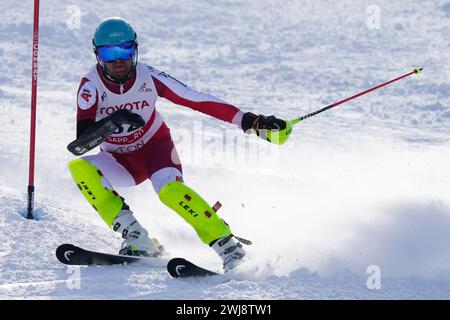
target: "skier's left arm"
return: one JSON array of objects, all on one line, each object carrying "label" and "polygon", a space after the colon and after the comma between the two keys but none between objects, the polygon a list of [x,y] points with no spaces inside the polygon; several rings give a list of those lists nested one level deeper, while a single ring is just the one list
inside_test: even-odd
[{"label": "skier's left arm", "polygon": [[220,99],[210,94],[201,92],[193,89],[189,87],[180,81],[163,72],[153,72],[152,79],[157,90],[158,96],[163,97],[176,104],[184,106],[203,113],[221,120],[227,122],[235,124],[241,127],[242,118],[244,113],[239,108]]},{"label": "skier's left arm", "polygon": [[223,121],[238,125],[246,133],[252,132],[265,140],[278,144],[283,144],[287,139],[291,132],[291,126],[289,122],[271,115],[270,116],[256,115],[250,112],[245,113],[236,107],[210,94],[197,91],[189,87],[183,83],[167,74],[153,69],[152,79],[157,90],[158,96],[163,97],[174,103],[188,107],[214,117]]}]

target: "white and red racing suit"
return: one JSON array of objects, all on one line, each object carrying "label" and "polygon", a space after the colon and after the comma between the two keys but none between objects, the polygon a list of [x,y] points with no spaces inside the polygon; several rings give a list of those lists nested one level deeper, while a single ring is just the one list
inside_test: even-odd
[{"label": "white and red racing suit", "polygon": [[165,183],[175,180],[182,180],[182,170],[179,158],[170,136],[170,132],[156,108],[157,97],[163,97],[176,104],[181,105],[206,114],[226,122],[232,123],[240,126],[243,114],[237,107],[225,102],[214,96],[194,90],[170,75],[145,64],[138,63],[129,80],[122,84],[116,84],[109,81],[105,78],[99,65],[94,66],[82,79],[79,87],[77,101],[77,135],[81,134],[89,125],[106,117],[120,109],[127,109],[140,115],[145,121],[145,125],[141,128],[137,129],[129,125],[122,125],[119,131],[114,133],[104,142],[100,145],[101,151],[96,155],[82,157],[101,170],[107,180],[114,187],[123,187],[136,185],[150,178],[157,193]]}]

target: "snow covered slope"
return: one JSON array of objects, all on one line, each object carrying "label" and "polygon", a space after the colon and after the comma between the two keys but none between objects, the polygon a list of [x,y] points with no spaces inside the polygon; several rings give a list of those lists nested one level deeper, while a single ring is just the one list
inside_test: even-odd
[{"label": "snow covered slope", "polygon": [[[213,1],[173,0],[142,2],[124,0],[119,3],[92,0],[64,4],[55,0],[41,1],[36,178],[36,204],[39,221],[23,220],[28,172],[28,149],[31,59],[32,1],[0,1],[0,133],[0,298],[163,299],[448,299],[450,295],[450,54],[450,1],[377,1],[377,7],[370,1],[253,1],[229,0]],[[290,140],[281,147],[244,135],[231,126],[162,100],[156,105],[170,127],[184,165],[185,181],[212,203],[217,199],[224,205],[219,212],[237,234],[255,242],[248,250],[249,259],[233,277],[175,281],[163,270],[138,265],[71,269],[58,263],[53,252],[61,242],[114,253],[122,240],[110,231],[81,196],[65,167],[73,157],[65,148],[75,135],[76,92],[80,78],[95,61],[91,46],[92,33],[101,18],[119,15],[133,23],[140,43],[140,60],[163,70],[194,87],[212,93],[248,111],[294,118],[421,66],[425,71],[296,125]],[[221,264],[211,249],[202,244],[187,224],[158,201],[149,182],[132,189],[120,190],[137,215],[172,255],[185,256],[204,266],[218,270]],[[381,272],[381,289],[369,289],[371,276],[372,265]]]}]

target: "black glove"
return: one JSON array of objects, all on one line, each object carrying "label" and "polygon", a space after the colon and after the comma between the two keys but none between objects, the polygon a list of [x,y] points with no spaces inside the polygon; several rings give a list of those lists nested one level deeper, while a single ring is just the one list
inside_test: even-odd
[{"label": "black glove", "polygon": [[286,128],[286,121],[282,119],[277,118],[272,115],[268,116],[260,115],[258,116],[250,112],[248,112],[243,115],[241,126],[244,132],[248,132],[249,128],[254,130],[259,137],[259,130],[282,130]]},{"label": "black glove", "polygon": [[137,129],[145,125],[145,121],[140,115],[133,113],[126,109],[120,109],[109,116],[97,122],[95,122],[88,128],[84,129],[82,133],[78,135],[77,139],[71,142],[67,147],[70,152],[78,156],[83,154],[103,143],[107,138],[115,132],[120,129],[121,125],[126,124],[133,126]]},{"label": "black glove", "polygon": [[251,130],[255,132],[257,136],[272,143],[280,145],[285,143],[289,137],[292,131],[292,122],[277,118],[272,115],[268,116],[260,115],[258,116],[252,113],[248,112],[244,113],[241,124],[242,129],[247,133]]},{"label": "black glove", "polygon": [[144,126],[145,125],[145,121],[144,120],[139,114],[133,113],[126,109],[121,109],[117,111],[116,111],[112,114],[109,117],[114,124],[119,127],[123,124],[128,124],[136,127],[136,129]]}]

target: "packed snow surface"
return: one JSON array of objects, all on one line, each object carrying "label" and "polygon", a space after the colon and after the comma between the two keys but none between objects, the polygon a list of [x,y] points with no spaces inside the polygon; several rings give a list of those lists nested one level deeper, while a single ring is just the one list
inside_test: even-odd
[{"label": "packed snow surface", "polygon": [[[0,1],[0,134],[0,299],[54,299],[448,299],[450,295],[450,2],[444,1],[313,1],[173,0],[142,2],[125,0],[107,3],[97,0],[65,2],[53,0],[41,1],[40,22],[35,198],[37,221],[24,220],[28,179],[32,26],[33,18],[32,1]],[[53,252],[60,243],[72,243],[88,249],[117,253],[122,239],[110,230],[83,198],[67,171],[67,163],[74,158],[65,147],[75,136],[77,87],[82,76],[95,62],[90,40],[99,21],[108,16],[122,16],[135,27],[139,39],[139,60],[160,69],[199,90],[210,92],[246,111],[292,119],[423,66],[420,76],[414,75],[297,124],[287,144],[278,146],[240,132],[238,128],[161,99],[156,105],[169,126],[182,159],[185,182],[212,204],[218,199],[223,205],[218,214],[229,223],[235,234],[252,240],[247,259],[234,274],[202,279],[175,280],[162,268],[151,269],[143,265],[69,268],[58,262]],[[205,267],[220,271],[221,261],[209,247],[202,244],[191,227],[159,201],[149,181],[131,189],[118,189],[140,220],[173,256],[183,256]]]}]

